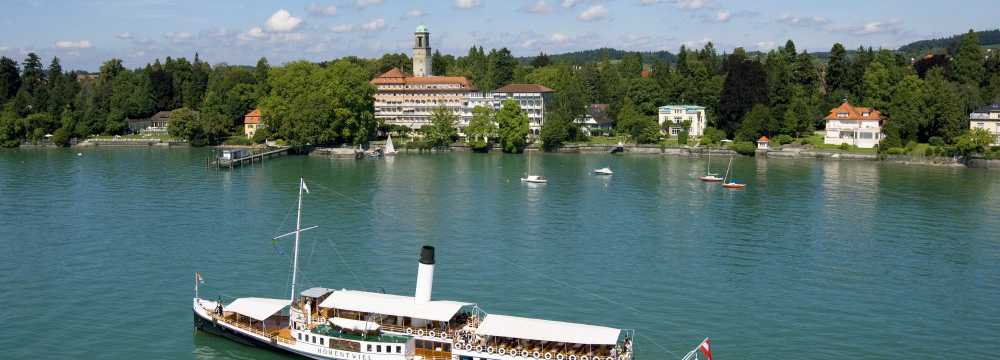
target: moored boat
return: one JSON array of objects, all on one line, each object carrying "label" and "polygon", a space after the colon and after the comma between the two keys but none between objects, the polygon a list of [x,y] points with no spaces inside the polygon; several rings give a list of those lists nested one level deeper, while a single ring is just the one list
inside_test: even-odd
[{"label": "moored boat", "polygon": [[604,168],[595,169],[594,172],[595,174],[600,175],[613,175],[613,171],[608,167],[604,167]]}]

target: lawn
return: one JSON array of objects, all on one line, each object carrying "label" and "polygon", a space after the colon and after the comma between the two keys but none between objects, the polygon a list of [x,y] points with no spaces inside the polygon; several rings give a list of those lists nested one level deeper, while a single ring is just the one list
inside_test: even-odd
[{"label": "lawn", "polygon": [[858,154],[876,154],[876,150],[874,148],[868,149],[852,147],[847,150],[841,149],[839,145],[824,144],[824,132],[820,131],[816,131],[811,136],[797,139],[795,141],[803,145],[808,144],[813,145],[815,149],[821,150],[842,152]]}]

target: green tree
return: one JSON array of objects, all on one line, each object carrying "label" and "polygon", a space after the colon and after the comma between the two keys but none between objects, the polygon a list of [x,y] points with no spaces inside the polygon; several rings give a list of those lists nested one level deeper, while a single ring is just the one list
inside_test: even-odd
[{"label": "green tree", "polygon": [[984,53],[979,43],[978,35],[971,29],[969,32],[962,36],[957,49],[954,55],[954,59],[950,64],[950,73],[952,78],[959,83],[979,86],[984,77]]},{"label": "green tree", "polygon": [[171,136],[187,140],[197,146],[205,145],[207,141],[205,137],[204,130],[201,124],[199,113],[187,108],[179,108],[171,112],[171,120],[168,125],[168,132]]},{"label": "green tree", "polygon": [[926,135],[933,136],[940,136],[950,143],[954,143],[955,139],[968,127],[968,120],[965,112],[965,108],[956,85],[947,80],[939,67],[929,71],[925,83],[927,96],[926,101],[926,107],[931,129]]},{"label": "green tree", "polygon": [[8,100],[13,99],[21,85],[20,71],[17,62],[7,57],[0,57],[0,105],[5,104]]},{"label": "green tree", "polygon": [[483,89],[495,89],[510,83],[514,77],[514,70],[518,65],[517,61],[506,47],[499,50],[493,50],[489,53]]},{"label": "green tree", "polygon": [[920,136],[924,139],[930,136],[925,133],[922,137],[920,132],[925,131],[928,122],[927,117],[924,83],[917,75],[907,75],[895,88],[892,94],[891,101],[885,109],[884,114],[887,118],[885,122],[885,131],[887,136],[899,138],[901,143],[912,141],[917,141]]},{"label": "green tree", "polygon": [[827,91],[831,93],[837,90],[843,90],[849,92],[853,91],[851,76],[851,66],[850,61],[847,56],[846,50],[842,44],[836,42],[831,49],[827,66],[826,77]]},{"label": "green tree", "polygon": [[781,133],[793,135],[797,138],[812,132],[814,123],[816,118],[815,109],[815,99],[800,85],[795,85],[792,90],[791,102],[786,109],[783,115]]},{"label": "green tree", "polygon": [[472,110],[473,116],[465,131],[467,144],[475,149],[482,150],[487,148],[490,143],[490,139],[496,136],[498,130],[495,120],[495,112],[491,106],[477,106]]},{"label": "green tree", "polygon": [[623,76],[628,78],[635,77],[639,77],[643,68],[642,59],[641,54],[634,52],[630,52],[625,54],[621,62],[620,68],[620,72]]},{"label": "green tree", "polygon": [[736,141],[751,142],[756,141],[760,136],[765,135],[768,131],[767,127],[770,120],[770,109],[766,106],[762,104],[756,104],[746,115],[736,133]]},{"label": "green tree", "polygon": [[520,107],[516,100],[504,100],[500,110],[496,115],[501,148],[505,153],[521,153],[527,145],[527,138],[529,130],[528,116]]},{"label": "green tree", "polygon": [[543,150],[548,151],[553,151],[562,146],[565,141],[569,140],[570,136],[568,128],[571,120],[568,121],[564,113],[559,113],[548,116],[541,129],[540,138],[542,141]]},{"label": "green tree", "polygon": [[893,84],[888,70],[881,62],[874,62],[869,65],[864,74],[863,91],[864,103],[876,109],[885,109],[889,102]]},{"label": "green tree", "polygon": [[260,108],[267,124],[278,138],[284,139],[295,145],[322,145],[348,143],[357,145],[367,142],[374,135],[377,124],[372,113],[374,87],[369,84],[367,73],[363,68],[346,60],[338,60],[324,67],[304,61],[291,62],[280,68],[273,68],[268,75],[272,92],[261,102]]},{"label": "green tree", "polygon": [[956,148],[963,156],[967,158],[976,153],[983,153],[991,143],[994,136],[985,129],[975,128],[957,137],[956,138]]},{"label": "green tree", "polygon": [[451,110],[444,106],[438,106],[433,109],[431,116],[431,125],[422,129],[425,133],[427,143],[433,147],[446,147],[455,141],[458,137],[457,129],[455,127],[457,121],[457,117]]},{"label": "green tree", "polygon": [[659,128],[655,116],[645,115],[639,112],[634,102],[631,98],[627,97],[623,100],[623,104],[617,114],[616,132],[620,134],[626,134],[633,141],[640,144],[647,143],[656,143],[659,139]]},{"label": "green tree", "polygon": [[531,63],[531,66],[535,68],[540,68],[548,66],[552,63],[548,56],[544,52],[540,52],[539,55],[534,58]]},{"label": "green tree", "polygon": [[735,52],[728,61],[728,76],[726,77],[720,100],[718,125],[730,134],[740,127],[740,123],[746,114],[755,104],[769,104],[768,93],[767,75],[762,65],[757,61],[746,60],[739,57]]}]

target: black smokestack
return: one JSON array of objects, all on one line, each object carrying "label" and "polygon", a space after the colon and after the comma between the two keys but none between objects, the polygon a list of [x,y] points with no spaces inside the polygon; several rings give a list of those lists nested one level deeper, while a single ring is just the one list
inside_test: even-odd
[{"label": "black smokestack", "polygon": [[435,250],[433,246],[423,246],[421,250],[419,262],[423,264],[430,265],[435,265]]}]

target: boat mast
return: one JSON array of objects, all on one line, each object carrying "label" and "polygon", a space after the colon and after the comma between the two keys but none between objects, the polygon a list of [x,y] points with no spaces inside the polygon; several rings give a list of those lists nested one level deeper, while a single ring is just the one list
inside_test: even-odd
[{"label": "boat mast", "polygon": [[290,298],[292,303],[294,303],[295,297],[295,290],[297,271],[297,266],[300,236],[301,232],[301,220],[302,200],[303,190],[305,187],[304,179],[300,178],[297,215],[295,235],[293,255],[293,268],[291,286],[291,293]]},{"label": "boat mast", "polygon": [[733,158],[731,157],[729,163],[727,167],[727,170],[723,180],[724,184],[728,177],[728,176],[730,172]]}]

